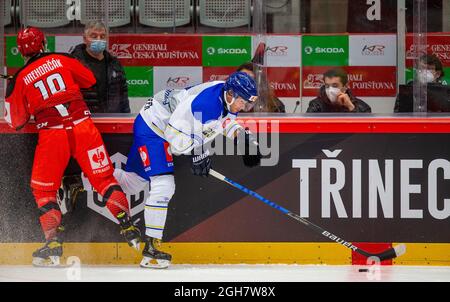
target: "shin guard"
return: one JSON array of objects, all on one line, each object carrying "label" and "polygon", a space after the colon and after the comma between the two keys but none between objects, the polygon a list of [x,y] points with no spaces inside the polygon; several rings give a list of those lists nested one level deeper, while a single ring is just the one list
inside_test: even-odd
[{"label": "shin guard", "polygon": [[49,240],[56,237],[59,226],[60,228],[62,214],[56,200],[56,191],[48,191],[33,190],[33,194],[35,198],[36,202],[41,213],[39,220],[46,239]]}]

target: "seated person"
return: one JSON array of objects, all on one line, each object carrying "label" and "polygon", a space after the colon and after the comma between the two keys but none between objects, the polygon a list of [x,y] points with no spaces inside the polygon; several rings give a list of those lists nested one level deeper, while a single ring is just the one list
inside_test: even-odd
[{"label": "seated person", "polygon": [[[426,101],[427,112],[450,112],[450,87],[448,86],[436,83],[428,83],[426,89],[426,95],[427,103]],[[407,112],[409,113],[417,111],[418,112],[425,112],[418,107],[415,111],[415,106],[421,106],[425,107],[425,103],[421,104],[415,104],[415,93],[413,85],[399,85],[399,92],[397,98],[395,112]]]},{"label": "seated person", "polygon": [[371,113],[371,108],[368,104],[354,96],[348,87],[348,77],[346,72],[341,69],[332,69],[325,72],[323,76],[324,78],[324,85],[320,88],[318,97],[310,101],[309,105],[306,112],[308,113],[335,112],[348,112]]},{"label": "seated person", "polygon": [[[265,75],[261,77],[261,81],[265,85],[260,85],[268,88],[264,89],[259,88],[262,93],[260,96],[260,101],[248,112],[272,112],[285,113],[285,106],[280,99],[276,97],[273,90],[267,83],[267,78]],[[255,79],[256,78],[255,71],[255,64],[251,62],[247,62],[239,66],[235,71],[240,71],[246,73]],[[264,97],[264,90],[268,94],[267,97]],[[263,104],[264,100],[267,100],[267,104]]]},{"label": "seated person", "polygon": [[[411,87],[411,91],[413,88],[413,84],[417,83],[427,84],[427,86],[443,86],[442,80],[443,82],[444,73],[443,66],[441,62],[437,56],[428,54],[422,55],[419,60],[419,68],[415,71],[417,72],[416,81],[419,82],[411,81],[406,84]],[[394,112],[408,112],[400,103],[400,92],[396,99],[394,108]],[[414,112],[413,111],[413,103],[411,99],[411,103],[409,112]],[[435,110],[430,110],[430,108],[426,111],[437,111]],[[441,111],[443,110],[436,110]]]}]

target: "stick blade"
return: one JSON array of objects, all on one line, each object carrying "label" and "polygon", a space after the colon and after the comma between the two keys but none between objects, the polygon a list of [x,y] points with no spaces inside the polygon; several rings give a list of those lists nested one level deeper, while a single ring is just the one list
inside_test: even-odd
[{"label": "stick blade", "polygon": [[406,246],[405,244],[401,244],[394,247],[394,248],[396,256],[398,257],[406,253]]},{"label": "stick blade", "polygon": [[380,261],[393,259],[402,255],[406,252],[406,247],[404,244],[400,244],[383,252],[379,254],[373,255],[380,259]]}]

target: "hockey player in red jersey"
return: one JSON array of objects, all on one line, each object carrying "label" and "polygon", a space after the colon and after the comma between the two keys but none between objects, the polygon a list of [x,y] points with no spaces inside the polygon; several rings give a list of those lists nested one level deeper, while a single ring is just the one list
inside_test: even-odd
[{"label": "hockey player in red jersey", "polygon": [[130,246],[138,247],[140,234],[138,229],[131,223],[127,198],[113,175],[114,170],[100,134],[90,117],[90,112],[80,92],[80,88],[89,88],[97,82],[91,71],[69,55],[56,53],[45,53],[45,36],[39,29],[30,27],[19,31],[17,38],[18,49],[27,63],[15,75],[8,86],[5,102],[5,119],[10,126],[18,130],[25,126],[32,115],[39,133],[38,144],[36,148],[31,179],[31,188],[40,212],[40,221],[46,240],[45,246],[33,253],[33,264],[40,266],[52,266],[59,265],[59,259],[62,254],[61,225],[61,212],[57,203],[57,192],[65,169],[71,156],[75,158],[97,192],[103,196],[103,203],[119,222],[122,233]]}]

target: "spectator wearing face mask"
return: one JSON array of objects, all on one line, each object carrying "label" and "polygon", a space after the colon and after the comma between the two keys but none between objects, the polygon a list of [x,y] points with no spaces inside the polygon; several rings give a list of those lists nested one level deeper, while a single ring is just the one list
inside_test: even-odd
[{"label": "spectator wearing face mask", "polygon": [[82,90],[83,95],[90,110],[95,113],[130,113],[128,94],[128,89],[124,70],[119,61],[106,50],[107,42],[107,30],[105,24],[99,21],[91,21],[86,24],[83,37],[83,43],[76,46],[71,53],[74,56],[92,71],[97,81],[96,86],[88,90]]},{"label": "spectator wearing face mask", "polygon": [[427,54],[422,56],[419,60],[419,69],[417,70],[418,76],[418,80],[422,83],[432,83],[447,84],[443,82],[444,72],[442,63],[436,55]]},{"label": "spectator wearing face mask", "polygon": [[355,97],[347,86],[348,82],[348,77],[346,72],[341,69],[332,69],[325,72],[323,76],[324,80],[324,85],[320,88],[318,97],[310,101],[309,105],[306,112],[308,113],[335,112],[348,112],[371,113],[371,107],[361,99]]},{"label": "spectator wearing face mask", "polygon": [[[422,84],[447,85],[443,78],[445,74],[442,63],[436,55],[425,54],[419,58],[419,65],[416,71],[416,77],[415,81],[411,81],[406,84],[412,86],[415,84]],[[400,100],[399,96],[397,96],[394,108],[394,112],[399,112],[400,106]]]}]

